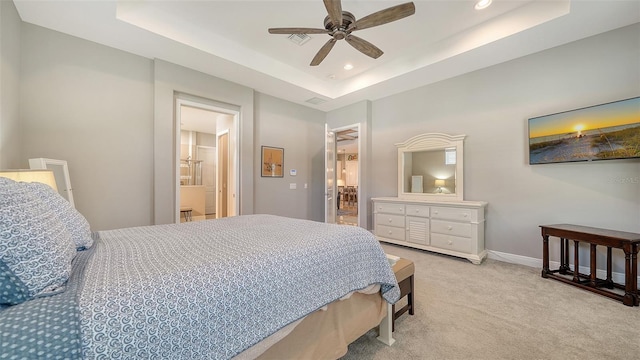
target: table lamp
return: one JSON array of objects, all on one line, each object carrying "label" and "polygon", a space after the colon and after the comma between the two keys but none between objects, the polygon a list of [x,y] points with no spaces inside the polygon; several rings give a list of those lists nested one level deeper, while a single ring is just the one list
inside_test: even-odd
[{"label": "table lamp", "polygon": [[0,177],[8,178],[15,181],[24,182],[39,182],[48,185],[57,191],[56,181],[52,170],[37,170],[21,169],[19,170],[0,170]]}]

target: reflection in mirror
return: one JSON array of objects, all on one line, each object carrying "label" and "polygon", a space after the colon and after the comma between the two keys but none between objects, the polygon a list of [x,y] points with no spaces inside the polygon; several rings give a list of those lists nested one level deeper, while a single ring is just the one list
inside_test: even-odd
[{"label": "reflection in mirror", "polygon": [[450,135],[438,133],[425,133],[413,137],[402,143],[397,143],[398,151],[398,196],[402,198],[442,201],[464,201],[463,142],[465,135]]},{"label": "reflection in mirror", "polygon": [[404,192],[418,193],[447,194],[456,194],[456,148],[450,148],[448,149],[443,149],[423,151],[406,152],[403,154],[404,158]]}]

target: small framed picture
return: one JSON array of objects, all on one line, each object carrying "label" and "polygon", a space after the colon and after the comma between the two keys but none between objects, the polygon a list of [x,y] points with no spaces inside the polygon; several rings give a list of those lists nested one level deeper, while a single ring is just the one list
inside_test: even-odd
[{"label": "small framed picture", "polygon": [[261,169],[261,177],[283,177],[284,155],[284,149],[275,147],[266,146],[262,146]]}]

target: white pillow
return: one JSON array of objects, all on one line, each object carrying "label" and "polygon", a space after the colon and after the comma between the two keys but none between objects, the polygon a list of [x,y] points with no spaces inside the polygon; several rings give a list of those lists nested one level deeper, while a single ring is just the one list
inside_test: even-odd
[{"label": "white pillow", "polygon": [[16,304],[40,296],[44,296],[62,291],[71,271],[71,262],[76,253],[76,248],[69,233],[53,210],[42,202],[29,188],[26,183],[16,182],[0,177],[0,264],[0,304]]},{"label": "white pillow", "polygon": [[74,208],[71,204],[52,188],[46,184],[34,182],[26,184],[28,188],[39,197],[42,202],[57,214],[57,215],[70,234],[78,250],[83,250],[92,246],[93,242],[89,223],[83,215]]}]

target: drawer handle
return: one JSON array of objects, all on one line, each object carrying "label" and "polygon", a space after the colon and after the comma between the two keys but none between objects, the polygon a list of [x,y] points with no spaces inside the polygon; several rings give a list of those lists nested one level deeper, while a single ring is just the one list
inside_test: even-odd
[{"label": "drawer handle", "polygon": [[392,231],[388,231],[388,234],[391,235],[392,233]]},{"label": "drawer handle", "polygon": [[448,245],[452,245],[453,243],[453,241],[449,240],[448,241]]},{"label": "drawer handle", "polygon": [[447,228],[447,229],[451,231],[453,228],[453,227],[449,225]]},{"label": "drawer handle", "polygon": [[392,219],[390,218],[388,220],[390,224],[392,221]]},{"label": "drawer handle", "polygon": [[466,218],[467,216],[468,218],[468,214],[465,213],[463,216]]},{"label": "drawer handle", "polygon": [[438,214],[439,212],[438,211],[434,211],[434,214]]}]

